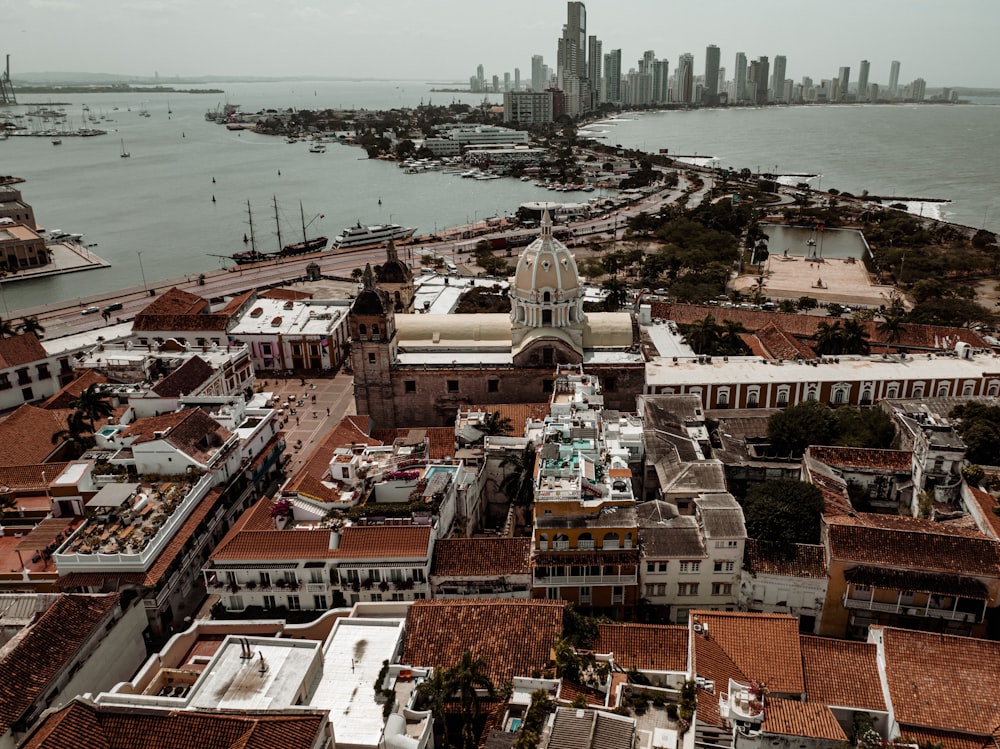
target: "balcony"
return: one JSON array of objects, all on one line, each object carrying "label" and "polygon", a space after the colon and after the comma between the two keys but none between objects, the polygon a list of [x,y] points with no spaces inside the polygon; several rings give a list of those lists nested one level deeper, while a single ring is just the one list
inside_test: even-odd
[{"label": "balcony", "polygon": [[757,724],[762,723],[764,718],[764,690],[755,684],[744,685],[730,679],[728,693],[721,693],[719,697],[720,716],[727,721]]},{"label": "balcony", "polygon": [[329,587],[326,583],[311,583],[306,583],[306,592],[313,593],[318,593],[322,594],[327,592]]},{"label": "balcony", "polygon": [[947,609],[928,606],[908,604],[903,602],[887,603],[867,599],[851,598],[845,593],[843,604],[846,609],[881,612],[895,615],[936,618],[960,622],[978,623],[983,619],[979,614],[959,610],[955,608]]},{"label": "balcony", "polygon": [[569,575],[558,576],[550,575],[541,575],[536,573],[533,577],[533,583],[535,587],[588,586],[631,585],[637,585],[637,574],[612,575],[608,574],[575,576]]}]

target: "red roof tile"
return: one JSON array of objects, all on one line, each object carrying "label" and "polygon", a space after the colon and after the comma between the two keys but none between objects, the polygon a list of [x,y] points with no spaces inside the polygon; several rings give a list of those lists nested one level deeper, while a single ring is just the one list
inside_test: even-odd
[{"label": "red roof tile", "polygon": [[251,561],[301,559],[326,559],[334,554],[330,548],[331,530],[277,530],[270,514],[275,503],[267,498],[263,498],[245,511],[210,555],[212,561]]},{"label": "red roof tile", "polygon": [[52,442],[52,435],[67,428],[66,418],[74,411],[67,409],[63,410],[45,409],[25,404],[18,408],[0,422],[0,445],[4,446],[0,453],[0,465],[8,466],[29,465],[43,463],[57,448]]},{"label": "red roof tile", "polygon": [[728,687],[729,680],[732,679],[743,684],[748,684],[751,677],[742,672],[718,642],[697,634],[694,638],[694,670],[696,675],[715,683],[711,692],[704,688],[699,688],[697,694],[697,712],[698,720],[712,726],[723,727],[723,722],[719,709],[719,697]]},{"label": "red roof tile", "polygon": [[42,407],[48,409],[72,409],[72,403],[77,400],[83,390],[93,384],[104,384],[108,382],[107,378],[92,369],[85,369],[72,381],[64,386],[43,403]]},{"label": "red roof tile", "polygon": [[173,398],[194,393],[214,374],[215,369],[199,356],[194,355],[167,376],[152,386],[151,390],[162,398]]},{"label": "red roof tile", "polygon": [[431,575],[445,577],[493,577],[507,575],[526,575],[530,573],[531,538],[526,537],[508,538],[507,537],[468,539],[464,538],[444,539],[436,541]]},{"label": "red roof tile", "polygon": [[274,288],[261,291],[258,297],[280,300],[288,300],[295,301],[313,298],[313,294],[309,292],[282,288]]},{"label": "red roof tile", "polygon": [[811,359],[816,358],[817,354],[810,346],[802,342],[776,325],[774,321],[770,321],[756,331],[756,336],[768,358],[773,359]]},{"label": "red roof tile", "polygon": [[897,721],[910,726],[959,732],[989,737],[1000,723],[1000,703],[996,700],[1000,690],[1000,643],[969,638],[890,628],[877,628],[884,645],[885,667],[888,690]]},{"label": "red roof tile", "polygon": [[209,303],[201,297],[178,288],[174,287],[159,296],[139,313],[133,321],[133,332],[150,331],[168,331],[226,330],[230,317],[228,312],[208,313]]},{"label": "red roof tile", "polygon": [[1000,538],[1000,517],[994,512],[994,508],[1000,506],[1000,502],[992,494],[970,486],[969,489],[972,497],[980,509],[980,513],[985,520],[988,529],[986,532],[994,538]]},{"label": "red roof tile", "polygon": [[418,559],[426,559],[430,553],[430,545],[432,538],[432,530],[430,526],[422,525],[376,525],[372,526],[347,526],[342,531],[339,547],[331,555],[340,560],[401,558]]},{"label": "red roof tile", "polygon": [[790,549],[754,539],[748,538],[745,545],[744,569],[751,574],[766,574],[783,576],[822,579],[827,578],[827,572],[824,546],[818,545],[794,544]]},{"label": "red roof tile", "polygon": [[807,449],[809,456],[829,466],[848,468],[867,469],[896,472],[911,472],[912,451],[827,446],[812,446]]},{"label": "red roof tile", "polygon": [[221,447],[233,434],[200,408],[190,408],[184,410],[163,415],[138,419],[127,427],[120,435],[123,438],[131,438],[134,445],[161,439],[201,463],[206,463],[220,446]]},{"label": "red roof tile", "polygon": [[351,415],[345,417],[327,433],[323,440],[315,449],[298,472],[287,481],[282,490],[285,493],[295,493],[301,491],[314,497],[320,501],[329,501],[335,497],[339,497],[339,493],[323,486],[320,481],[329,478],[329,465],[337,449],[353,445],[372,446],[383,445],[381,441],[370,436],[372,422],[368,415]]},{"label": "red roof tile", "polygon": [[37,489],[44,488],[66,469],[68,462],[15,466],[6,466],[0,467],[0,485],[13,489]]},{"label": "red roof tile", "polygon": [[877,646],[873,643],[844,641],[802,635],[800,639],[806,684],[807,700],[832,707],[846,707],[863,710],[882,711],[886,709],[879,677],[877,661]]},{"label": "red roof tile", "polygon": [[702,636],[718,644],[740,671],[756,681],[765,683],[772,693],[800,694],[805,691],[797,618],[789,615],[699,611],[690,612],[691,621],[702,625],[707,629]]},{"label": "red roof tile", "polygon": [[323,744],[322,734],[329,720],[326,711],[301,710],[263,713],[212,713],[147,708],[99,707],[78,698],[64,708],[50,715],[21,745],[23,749],[190,749],[194,747],[212,747],[216,749],[304,749]]},{"label": "red roof tile", "polygon": [[770,698],[765,700],[764,717],[761,730],[766,734],[820,739],[833,742],[846,742],[847,738],[832,712],[828,707],[822,704],[801,702],[792,700]]},{"label": "red roof tile", "polygon": [[496,686],[516,676],[529,676],[534,672],[544,670],[549,663],[551,651],[562,632],[564,602],[544,600],[496,600],[466,599],[461,601],[439,600],[419,600],[414,602],[408,613],[402,662],[414,666],[429,666],[451,668],[457,664],[465,650],[486,660],[488,674]]},{"label": "red roof tile", "polygon": [[[426,427],[418,430],[425,433],[428,446],[428,457],[432,460],[441,460],[455,455],[455,432],[454,427]],[[372,429],[371,436],[379,441],[383,444],[392,445],[397,439],[404,438],[413,430],[405,428],[395,429],[385,428],[381,429]]]},{"label": "red roof tile", "polygon": [[36,699],[70,663],[118,604],[120,596],[114,594],[101,596],[79,595],[62,595],[28,630],[12,649],[5,652],[0,663],[0,735],[7,732],[11,727],[34,703]]},{"label": "red roof tile", "polygon": [[684,626],[674,626],[639,624],[609,624],[603,623],[598,625],[599,634],[593,645],[593,651],[604,654],[612,653],[616,663],[626,669],[673,671],[686,671],[688,656],[688,628]]},{"label": "red roof tile", "polygon": [[995,539],[969,536],[929,521],[913,523],[915,518],[894,518],[894,523],[904,520],[911,521],[902,527],[876,527],[841,523],[839,518],[827,518],[827,529],[831,558],[870,566],[899,568],[908,570],[942,572],[965,576],[1000,577],[1000,546]]},{"label": "red roof tile", "polygon": [[27,365],[47,359],[48,354],[34,333],[22,333],[11,337],[0,338],[0,370]]}]

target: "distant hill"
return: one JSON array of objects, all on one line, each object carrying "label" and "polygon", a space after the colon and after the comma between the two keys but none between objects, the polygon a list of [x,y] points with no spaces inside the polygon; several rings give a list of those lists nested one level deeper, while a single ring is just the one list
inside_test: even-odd
[{"label": "distant hill", "polygon": [[189,76],[163,76],[159,77],[101,73],[45,71],[47,72],[18,72],[11,75],[15,88],[19,83],[23,85],[105,85],[122,84],[143,85],[214,84],[228,82],[252,82],[346,80],[356,81],[363,80],[422,80],[415,78],[411,79],[405,78],[382,79],[370,77],[346,76],[284,76],[280,77],[223,75]]}]

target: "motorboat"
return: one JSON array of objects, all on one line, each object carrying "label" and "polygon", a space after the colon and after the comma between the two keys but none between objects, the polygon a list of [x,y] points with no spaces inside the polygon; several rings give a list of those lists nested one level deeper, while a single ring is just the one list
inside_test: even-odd
[{"label": "motorboat", "polygon": [[358,222],[355,226],[344,229],[340,234],[334,237],[332,244],[334,248],[340,249],[380,243],[390,240],[397,240],[409,238],[415,233],[416,229],[411,227],[404,227],[398,224],[372,225],[365,226]]}]

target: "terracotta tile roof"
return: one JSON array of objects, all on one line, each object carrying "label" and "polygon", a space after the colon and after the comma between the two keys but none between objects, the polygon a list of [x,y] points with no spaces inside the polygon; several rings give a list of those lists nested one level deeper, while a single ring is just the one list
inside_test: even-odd
[{"label": "terracotta tile roof", "polygon": [[584,697],[589,705],[594,705],[601,706],[605,705],[605,695],[600,691],[571,680],[567,678],[563,678],[560,683],[559,691],[557,698],[562,701],[572,703],[580,694]]},{"label": "terracotta tile roof", "polygon": [[239,312],[245,304],[256,296],[256,289],[250,289],[231,298],[229,302],[217,311],[220,314],[233,315]]},{"label": "terracotta tile roof", "polygon": [[524,436],[524,426],[528,420],[539,421],[548,416],[550,407],[548,403],[511,403],[509,404],[477,404],[469,406],[467,410],[478,411],[488,413],[499,412],[501,419],[506,418],[510,419],[513,431],[511,436]]},{"label": "terracotta tile roof", "polygon": [[831,524],[852,525],[915,532],[922,532],[980,539],[987,538],[978,528],[960,523],[948,521],[941,521],[880,513],[867,513],[857,512],[849,516],[831,518],[826,521]]},{"label": "terracotta tile roof", "polygon": [[48,354],[34,333],[22,333],[11,337],[0,338],[0,370],[27,365],[47,359]]},{"label": "terracotta tile roof", "polygon": [[232,433],[199,408],[190,408],[181,411],[157,416],[138,419],[127,427],[121,434],[121,438],[132,438],[134,445],[162,439],[187,455],[202,463],[207,462],[219,447],[231,437]]},{"label": "terracotta tile roof", "polygon": [[468,539],[464,538],[442,539],[435,543],[431,576],[456,577],[496,577],[506,575],[528,575],[531,569],[530,562],[531,539],[527,537],[508,538],[506,537]]},{"label": "terracotta tile roof", "polygon": [[972,498],[978,506],[988,528],[983,529],[985,534],[986,533],[994,538],[1000,538],[1000,517],[993,511],[1000,503],[993,495],[974,487],[969,487]]},{"label": "terracotta tile roof", "polygon": [[[675,303],[653,304],[653,317],[657,319],[669,319],[680,325],[689,324],[710,314],[718,321],[725,319],[740,323],[750,332],[756,332],[772,322],[785,333],[798,338],[810,338],[815,336],[818,324],[830,319],[813,315],[805,315]],[[989,348],[987,342],[977,332],[961,328],[908,324],[901,326],[899,341],[891,345],[896,348],[915,348],[928,350],[946,348],[952,349],[958,341],[968,342],[973,348]],[[861,321],[869,334],[869,342],[873,350],[883,347],[886,341],[876,322]]]},{"label": "terracotta tile roof", "polygon": [[719,643],[702,635],[694,635],[694,670],[696,675],[714,682],[714,690],[710,692],[703,688],[699,688],[697,694],[697,719],[711,726],[723,727],[723,723],[719,710],[719,696],[726,691],[730,679],[745,684],[749,683],[750,677],[744,673],[740,669],[727,654]]},{"label": "terracotta tile roof", "polygon": [[871,469],[903,473],[911,472],[912,451],[828,446],[811,446],[807,448],[809,456],[829,466],[864,469]]},{"label": "terracotta tile roof", "polygon": [[765,700],[764,719],[761,731],[767,734],[820,739],[833,742],[847,742],[847,737],[829,708],[822,704],[772,698]]},{"label": "terracotta tile roof", "polygon": [[177,287],[173,287],[158,296],[141,310],[136,319],[143,315],[182,315],[199,314],[209,308],[208,301],[197,295]]},{"label": "terracotta tile roof", "polygon": [[489,675],[496,686],[516,676],[527,676],[548,666],[551,651],[562,632],[564,601],[534,600],[465,599],[460,601],[438,600],[419,600],[414,602],[408,614],[402,662],[415,666],[452,667],[458,663],[464,651],[469,650],[473,656],[485,658]]},{"label": "terracotta tile roof", "polygon": [[674,671],[683,671],[687,670],[688,650],[688,628],[684,626],[616,623],[598,624],[599,634],[592,647],[593,651],[604,654],[614,653],[615,663],[627,669]]},{"label": "terracotta tile roof", "polygon": [[764,682],[772,693],[801,694],[805,689],[797,617],[781,614],[768,614],[691,611],[691,622],[707,625],[707,633],[697,637],[706,637],[719,645],[740,671],[756,681]]},{"label": "terracotta tile roof", "polygon": [[98,707],[77,698],[64,708],[50,715],[21,745],[25,749],[190,749],[194,747],[213,747],[217,749],[307,749],[318,744],[328,720],[327,712],[302,710],[265,713],[207,713],[179,710]]},{"label": "terracotta tile roof", "polygon": [[274,288],[261,291],[258,297],[280,300],[287,300],[294,301],[314,298],[313,294],[309,292],[282,288]]},{"label": "terracotta tile roof", "polygon": [[46,409],[24,404],[0,421],[0,445],[4,446],[0,453],[0,465],[7,466],[28,465],[42,463],[57,449],[52,443],[52,435],[67,428],[66,419],[73,411],[69,409]]},{"label": "terracotta tile roof", "polygon": [[800,341],[792,335],[783,330],[772,321],[770,321],[761,328],[757,330],[755,335],[768,359],[785,359],[789,360],[800,359],[812,359],[817,357],[816,352],[808,345]]},{"label": "terracotta tile roof", "polygon": [[153,386],[151,390],[161,397],[168,398],[173,398],[194,393],[213,375],[215,370],[204,359],[195,355]]},{"label": "terracotta tile roof", "polygon": [[840,479],[816,468],[817,462],[804,459],[803,463],[807,481],[820,489],[824,500],[823,517],[836,517],[854,514],[854,509],[848,495],[846,483]]},{"label": "terracotta tile roof", "polygon": [[339,560],[400,558],[419,559],[426,559],[430,553],[432,530],[430,526],[420,525],[397,526],[393,525],[377,525],[373,526],[346,526],[342,532],[339,546],[331,555]]},{"label": "terracotta tile roof", "polygon": [[309,457],[300,470],[287,481],[282,492],[291,493],[302,491],[311,495],[320,501],[327,501],[340,494],[321,485],[320,480],[329,478],[329,465],[333,458],[336,449],[354,444],[374,446],[383,445],[381,441],[370,436],[372,424],[370,417],[366,415],[350,415],[343,418],[331,429]]},{"label": "terracotta tile roof", "polygon": [[133,320],[133,331],[172,331],[227,330],[230,314],[226,312],[208,313],[209,304],[205,299],[178,288],[174,287],[161,295],[143,309]]},{"label": "terracotta tile roof", "polygon": [[[942,525],[928,521],[907,524],[903,527],[881,527],[854,525],[837,522],[840,518],[828,519],[827,531],[831,558],[865,565],[950,573],[963,576],[1000,577],[1000,544],[994,539],[958,534],[955,530],[935,527]],[[894,523],[903,520],[913,521],[917,519],[900,517],[894,519]]]},{"label": "terracotta tile roof", "polygon": [[292,559],[324,559],[333,555],[330,547],[331,531],[285,529],[278,531],[270,514],[275,502],[265,497],[246,510],[238,519],[210,555],[210,559],[217,561]]},{"label": "terracotta tile roof", "polygon": [[883,712],[886,708],[881,688],[877,663],[877,646],[873,643],[843,641],[803,635],[800,640],[808,701],[832,707],[847,707],[855,709]]},{"label": "terracotta tile roof", "polygon": [[93,384],[106,384],[109,380],[95,370],[91,369],[84,369],[77,378],[64,386],[43,403],[41,407],[48,409],[70,409],[73,402],[77,400],[83,390]]},{"label": "terracotta tile roof", "polygon": [[13,648],[6,651],[0,661],[0,735],[6,733],[34,703],[36,699],[69,664],[119,602],[119,595],[114,594],[106,596],[68,595],[60,596],[28,630]]},{"label": "terracotta tile roof", "polygon": [[992,737],[986,737],[979,735],[972,735],[942,730],[933,730],[902,724],[899,726],[902,743],[911,743],[921,747],[930,747],[939,745],[944,749],[997,749],[1000,745],[1000,736],[996,731]]},{"label": "terracotta tile roof", "polygon": [[31,489],[42,488],[57,477],[68,466],[69,462],[54,463],[14,466],[0,466],[0,485],[13,489]]},{"label": "terracotta tile roof", "polygon": [[754,539],[748,538],[746,541],[744,559],[744,569],[751,574],[765,574],[805,578],[826,579],[827,573],[824,545],[795,544],[789,549]]},{"label": "terracotta tile roof", "polygon": [[1000,690],[1000,642],[890,628],[879,628],[883,643],[887,686],[897,721],[910,726],[953,731],[987,737],[1000,725],[1000,703],[996,700]]},{"label": "terracotta tile roof", "polygon": [[[454,456],[456,450],[455,445],[455,427],[426,427],[419,430],[425,433],[428,445],[428,457],[432,460],[441,460],[447,457]],[[371,437],[377,440],[382,444],[392,445],[397,439],[405,438],[411,429],[403,428],[397,429],[384,428],[371,430]]]}]

